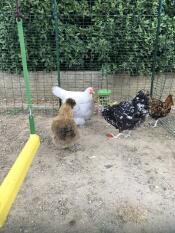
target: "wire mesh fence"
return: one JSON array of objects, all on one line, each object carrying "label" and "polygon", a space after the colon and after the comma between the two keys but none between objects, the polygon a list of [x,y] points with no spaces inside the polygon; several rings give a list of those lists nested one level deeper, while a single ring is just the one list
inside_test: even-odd
[{"label": "wire mesh fence", "polygon": [[[171,7],[167,8],[167,5],[163,5],[163,1],[158,1],[160,2],[158,20],[157,30],[156,37],[156,43],[154,47],[155,51],[156,51],[155,56],[155,61],[154,70],[156,70],[156,67],[161,67],[161,72],[159,75],[155,75],[154,79],[153,90],[154,88],[153,95],[160,99],[163,97],[165,98],[168,94],[173,93],[174,93],[174,81],[175,75],[174,77],[175,65],[174,55],[175,47],[175,13],[175,3],[173,0],[171,5],[173,12],[171,12]],[[168,1],[169,3],[172,1]]]},{"label": "wire mesh fence", "polygon": [[[52,94],[51,90],[53,85],[58,85],[60,76],[60,86],[68,90],[82,90],[89,86],[93,86],[97,89],[106,88],[112,90],[112,100],[117,101],[131,98],[138,90],[143,89],[150,90],[152,74],[154,70],[153,96],[164,99],[169,93],[174,94],[175,63],[174,59],[175,55],[175,29],[174,31],[175,20],[174,13],[167,11],[167,6],[166,1],[155,1],[149,2],[145,0],[141,1],[89,1],[85,0],[81,1],[40,1],[39,2],[22,0],[20,9],[24,16],[23,22],[27,52],[27,58],[30,82],[34,108],[45,110],[53,110],[58,108],[58,101]],[[14,1],[5,1],[1,3],[0,22],[0,26],[2,30],[0,41],[1,45],[0,52],[0,96],[1,110],[6,111],[10,109],[25,109],[26,107],[24,84],[22,71],[21,60],[15,16],[15,5]],[[160,16],[160,25],[158,25],[159,7],[161,7]],[[157,27],[159,27],[158,36],[156,33]],[[156,35],[159,37],[156,42]],[[57,32],[54,30],[57,26]],[[55,2],[56,8],[53,7]],[[155,52],[155,45],[157,48]]]}]

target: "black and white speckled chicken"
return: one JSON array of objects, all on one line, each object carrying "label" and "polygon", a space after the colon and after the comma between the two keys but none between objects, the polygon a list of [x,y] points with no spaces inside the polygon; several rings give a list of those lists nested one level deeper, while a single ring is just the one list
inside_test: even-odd
[{"label": "black and white speckled chicken", "polygon": [[112,125],[117,129],[119,129],[119,133],[118,137],[120,135],[122,131],[132,129],[139,125],[144,121],[146,116],[148,115],[149,105],[149,95],[148,93],[143,91],[144,90],[140,90],[134,98],[130,101],[123,101],[118,104],[113,105],[113,106],[106,106],[102,112],[102,115],[107,122]]}]

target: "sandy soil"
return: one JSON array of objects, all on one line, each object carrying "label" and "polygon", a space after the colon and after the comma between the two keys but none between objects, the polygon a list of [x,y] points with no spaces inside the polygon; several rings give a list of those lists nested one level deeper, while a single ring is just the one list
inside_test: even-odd
[{"label": "sandy soil", "polygon": [[[4,233],[50,233],[139,233],[175,233],[175,159],[174,140],[163,128],[156,128],[142,127],[133,131],[130,138],[108,139],[105,134],[109,132],[118,133],[115,129],[106,124],[106,122],[98,116],[94,116],[92,120],[88,122],[87,126],[80,129],[80,147],[77,151],[71,150],[59,150],[52,144],[50,136],[50,125],[52,120],[52,116],[38,115],[36,118],[38,132],[41,136],[42,142],[40,149],[34,161],[27,177],[11,210],[5,226],[0,231]],[[0,115],[0,181],[2,181],[28,137],[27,116],[23,115],[11,116]]]}]

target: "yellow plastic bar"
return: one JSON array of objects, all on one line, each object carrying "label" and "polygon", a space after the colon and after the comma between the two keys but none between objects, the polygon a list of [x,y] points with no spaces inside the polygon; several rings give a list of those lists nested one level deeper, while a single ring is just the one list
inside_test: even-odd
[{"label": "yellow plastic bar", "polygon": [[19,155],[9,172],[2,183],[0,187],[0,227],[2,227],[6,219],[12,205],[23,182],[25,177],[26,177],[27,173],[35,155],[39,147],[40,143],[40,139],[38,135],[34,134],[31,134],[29,138]]}]

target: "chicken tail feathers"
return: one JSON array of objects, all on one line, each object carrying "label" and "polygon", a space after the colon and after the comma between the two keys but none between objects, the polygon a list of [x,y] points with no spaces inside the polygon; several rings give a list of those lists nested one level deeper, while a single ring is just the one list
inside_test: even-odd
[{"label": "chicken tail feathers", "polygon": [[57,86],[54,86],[52,89],[52,93],[59,98],[62,99],[64,98],[65,90]]}]

